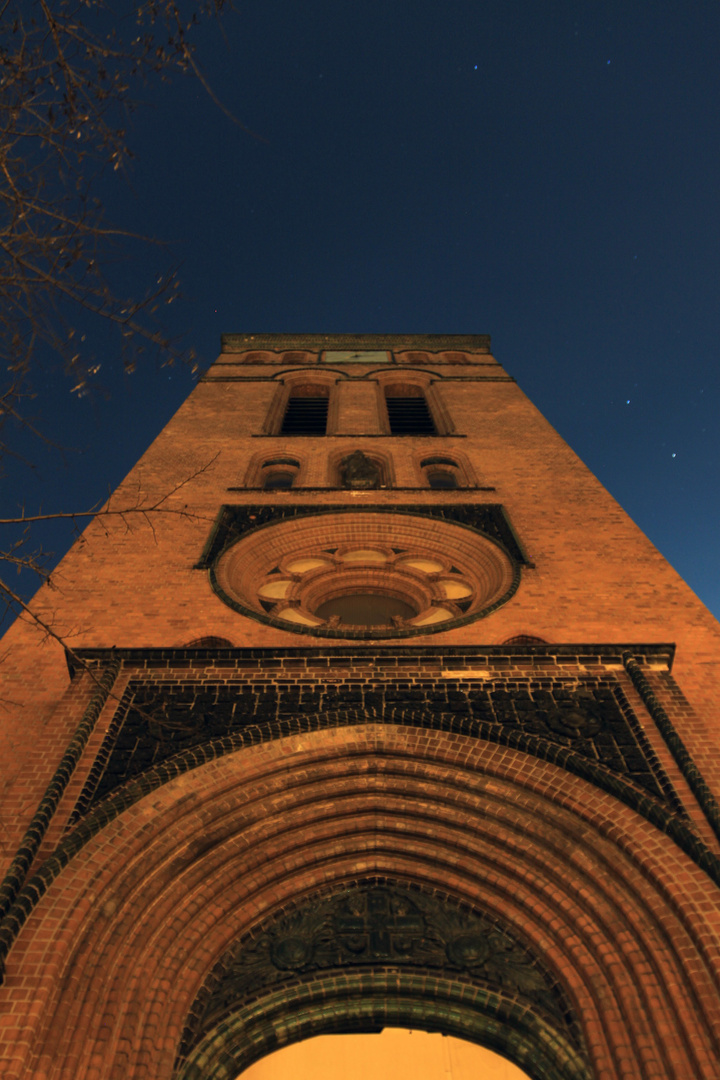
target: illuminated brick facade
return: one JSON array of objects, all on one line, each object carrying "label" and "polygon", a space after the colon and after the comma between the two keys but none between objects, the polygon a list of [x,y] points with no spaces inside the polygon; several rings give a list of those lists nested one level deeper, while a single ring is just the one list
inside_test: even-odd
[{"label": "illuminated brick facade", "polygon": [[720,767],[718,763],[720,626],[494,360],[487,337],[227,336],[216,363],[110,500],[111,514],[92,523],[32,605],[69,649],[19,621],[3,640],[0,739],[4,844],[0,1075],[11,1080],[227,1080],[277,1046],[319,1033],[401,1026],[443,1031],[498,1049],[536,1080],[709,1080],[718,1076],[720,1054]]}]

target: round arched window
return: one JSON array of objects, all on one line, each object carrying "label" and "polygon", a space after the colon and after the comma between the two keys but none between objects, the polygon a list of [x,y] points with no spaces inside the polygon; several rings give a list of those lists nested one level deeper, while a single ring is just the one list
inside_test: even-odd
[{"label": "round arched window", "polygon": [[448,457],[434,456],[423,459],[420,464],[430,488],[440,490],[449,490],[456,489],[459,485],[459,470],[455,461]]},{"label": "round arched window", "polygon": [[370,512],[323,512],[260,527],[244,536],[220,555],[211,571],[211,583],[223,600],[242,614],[304,633],[336,637],[395,637],[444,630],[485,615],[508,600],[519,583],[519,568],[496,542],[474,530],[436,520],[428,530],[428,520],[417,515]]}]

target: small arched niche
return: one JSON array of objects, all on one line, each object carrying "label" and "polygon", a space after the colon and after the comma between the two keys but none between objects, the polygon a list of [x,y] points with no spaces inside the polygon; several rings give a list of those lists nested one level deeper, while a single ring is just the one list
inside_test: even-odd
[{"label": "small arched niche", "polygon": [[506,1058],[484,1047],[465,1040],[432,1032],[384,1027],[380,1032],[335,1034],[316,1036],[272,1052],[253,1064],[241,1074],[242,1080],[315,1080],[319,1077],[335,1077],[347,1080],[426,1080],[530,1080],[530,1075]]},{"label": "small arched niche", "polygon": [[287,490],[294,486],[300,468],[299,461],[291,457],[276,457],[263,463],[261,473],[262,486],[264,490]]},{"label": "small arched niche", "polygon": [[455,460],[446,456],[429,456],[420,461],[420,466],[426,482],[430,488],[440,490],[452,490],[462,486],[463,477],[460,468]]}]

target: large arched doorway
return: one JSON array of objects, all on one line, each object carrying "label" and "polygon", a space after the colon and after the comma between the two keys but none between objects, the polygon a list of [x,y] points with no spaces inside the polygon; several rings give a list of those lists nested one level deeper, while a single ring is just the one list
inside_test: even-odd
[{"label": "large arched doorway", "polygon": [[268,1055],[249,1067],[242,1075],[242,1080],[329,1080],[336,1077],[345,1080],[439,1080],[529,1080],[529,1075],[507,1059],[485,1048],[457,1038],[416,1030],[386,1028],[375,1034],[347,1034],[319,1036],[296,1043]]},{"label": "large arched doorway", "polygon": [[[539,1080],[589,1080],[591,1073],[578,1021],[553,972],[500,919],[491,918],[438,892],[373,877],[317,893],[257,927],[232,946],[218,962],[193,1004],[183,1038],[177,1073],[178,1080],[230,1080],[275,1051],[320,1036],[351,1034],[366,1040],[384,1029],[396,1028],[452,1036],[497,1053],[523,1070],[518,1076]],[[367,1053],[377,1053],[377,1043],[362,1041]]]},{"label": "large arched doorway", "polygon": [[[395,1028],[442,1032],[492,1049],[517,1064],[533,1080],[587,1080],[591,1077],[717,1077],[717,991],[710,945],[702,940],[700,910],[715,910],[714,885],[677,845],[667,846],[658,828],[612,795],[522,751],[428,727],[367,723],[307,732],[238,749],[228,738],[226,752],[192,771],[123,792],[75,831],[33,884],[41,893],[15,943],[12,964],[43,955],[32,1030],[18,1076],[72,1080],[92,1075],[101,1059],[108,1076],[152,1080],[232,1080],[275,1050],[321,1035]],[[352,925],[364,912],[334,909],[378,889],[371,927]],[[45,920],[58,914],[66,929],[50,955],[43,951]],[[382,918],[410,919],[384,954]],[[364,958],[353,935],[380,934]],[[693,898],[689,916],[679,917],[679,899]],[[382,908],[388,893],[405,907]]]}]

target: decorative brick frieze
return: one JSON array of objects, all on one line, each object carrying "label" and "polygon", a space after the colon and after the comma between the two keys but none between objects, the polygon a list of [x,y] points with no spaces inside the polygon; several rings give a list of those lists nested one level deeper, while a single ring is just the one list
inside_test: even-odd
[{"label": "decorative brick frieze", "polygon": [[253,928],[220,959],[196,996],[181,1042],[176,1069],[182,1075],[189,1057],[202,1057],[202,1045],[222,1044],[228,1027],[257,1001],[279,992],[291,1000],[301,986],[320,979],[362,976],[366,979],[389,974],[426,979],[441,976],[468,991],[481,991],[506,1002],[510,999],[550,1033],[565,1054],[587,1064],[586,1052],[577,1018],[556,976],[496,917],[475,911],[441,894],[375,878],[345,884],[341,889],[323,890]]},{"label": "decorative brick frieze", "polygon": [[682,814],[680,802],[630,707],[615,673],[579,679],[556,674],[553,678],[512,679],[495,672],[495,678],[433,678],[421,669],[394,678],[388,673],[378,676],[374,667],[340,677],[278,669],[269,683],[265,664],[255,676],[211,682],[203,671],[174,670],[171,681],[131,681],[93,766],[72,820],[122,785],[177,754],[234,733],[261,728],[271,737],[279,737],[299,722],[323,726],[362,722],[402,723],[462,732],[465,736],[513,745],[534,755],[563,764],[562,750],[571,752],[564,765],[576,770],[582,757],[592,764],[592,779],[623,799],[627,784]]}]

